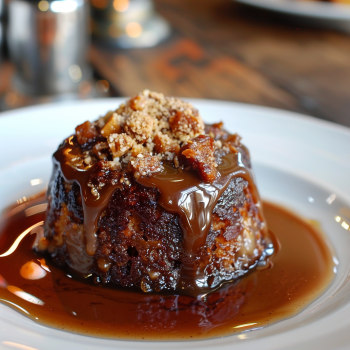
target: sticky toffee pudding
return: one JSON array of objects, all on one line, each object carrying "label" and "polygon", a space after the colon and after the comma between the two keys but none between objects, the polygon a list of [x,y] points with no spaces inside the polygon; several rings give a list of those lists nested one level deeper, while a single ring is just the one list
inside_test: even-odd
[{"label": "sticky toffee pudding", "polygon": [[144,91],[95,122],[85,122],[76,128],[75,134],[65,139],[53,156],[54,168],[47,195],[39,196],[5,210],[0,218],[0,301],[37,322],[74,333],[117,339],[176,340],[220,337],[249,329],[260,328],[294,315],[324,291],[333,277],[332,254],[315,228],[288,211],[269,203],[264,203],[264,212],[253,177],[249,153],[238,135],[226,132],[222,124],[205,125],[198,112],[191,104],[150,91]]},{"label": "sticky toffee pudding", "polygon": [[140,288],[145,292],[168,290],[195,296],[211,291],[224,282],[233,280],[243,275],[253,267],[273,249],[264,220],[258,193],[254,183],[248,150],[241,144],[239,135],[231,135],[224,130],[222,123],[205,126],[198,112],[191,104],[150,91],[145,91],[93,123],[85,122],[76,128],[76,133],[66,139],[53,156],[54,169],[48,192],[49,205],[45,225],[45,236],[39,243],[39,250],[50,254],[55,264],[82,276],[93,275],[97,283]]}]

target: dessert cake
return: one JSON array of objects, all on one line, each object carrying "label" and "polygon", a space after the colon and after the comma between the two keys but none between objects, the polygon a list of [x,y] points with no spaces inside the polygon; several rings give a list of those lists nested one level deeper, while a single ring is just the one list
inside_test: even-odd
[{"label": "dessert cake", "polygon": [[53,156],[54,168],[48,191],[48,206],[44,237],[39,243],[38,250],[47,252],[55,263],[80,276],[93,278],[95,283],[110,284],[140,288],[145,292],[168,290],[194,295],[209,291],[244,274],[266,257],[267,248],[271,247],[259,197],[253,178],[248,150],[241,143],[238,134],[232,135],[225,131],[222,123],[205,125],[196,109],[189,103],[146,90],[94,122],[87,121],[76,127],[75,134],[65,139]]}]

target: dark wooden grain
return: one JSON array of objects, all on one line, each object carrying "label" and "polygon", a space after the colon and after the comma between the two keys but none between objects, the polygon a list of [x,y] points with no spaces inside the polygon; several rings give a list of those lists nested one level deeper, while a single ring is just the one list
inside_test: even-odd
[{"label": "dark wooden grain", "polygon": [[[146,88],[157,91],[161,91],[168,95],[226,100],[242,102],[279,108],[300,112],[327,120],[350,126],[350,35],[333,29],[312,26],[313,22],[306,25],[287,17],[246,7],[229,0],[154,0],[157,10],[172,25],[172,34],[170,38],[156,47],[147,49],[107,50],[97,47],[92,47],[90,59],[99,77],[108,80],[115,95],[130,96]],[[12,69],[10,64],[0,66],[0,94],[4,93],[8,87]]]},{"label": "dark wooden grain", "polygon": [[347,34],[327,28],[317,28],[290,21],[285,17],[243,7],[229,0],[197,0],[193,1],[181,0],[155,0],[158,12],[169,21],[173,30],[172,36],[165,42],[154,48],[110,51],[94,48],[91,55],[91,61],[99,73],[112,84],[122,97],[132,95],[145,88],[163,92],[168,95],[218,99],[243,102],[280,108],[301,112],[324,119],[350,126],[350,38]]},{"label": "dark wooden grain", "polygon": [[13,67],[10,63],[6,62],[2,62],[4,63],[0,64],[0,96],[6,93],[8,90],[10,86],[10,82],[13,72]]}]

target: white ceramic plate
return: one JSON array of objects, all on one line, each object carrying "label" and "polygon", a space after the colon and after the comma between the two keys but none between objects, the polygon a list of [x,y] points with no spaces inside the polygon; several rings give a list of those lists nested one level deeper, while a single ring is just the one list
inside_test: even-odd
[{"label": "white ceramic plate", "polygon": [[[350,208],[350,130],[341,126],[283,111],[218,101],[191,100],[208,123],[223,120],[230,132],[238,131],[251,152],[257,180],[262,197],[282,204],[306,217],[318,220],[334,248],[339,264],[332,284],[324,294],[298,315],[265,328],[223,338],[201,341],[156,343],[106,340],[76,335],[39,325],[0,303],[0,349],[44,350],[73,349],[77,350],[106,349],[183,349],[257,349],[261,350],[282,349],[350,349],[350,231],[346,227],[350,220],[346,213]],[[49,105],[27,108],[0,114],[0,210],[24,195],[34,194],[45,187],[51,173],[51,155],[61,141],[74,131],[74,127],[87,119],[93,120],[119,104],[121,99],[105,99],[101,100]],[[31,186],[30,179],[44,179],[42,184]],[[335,216],[342,216],[339,223],[335,220]]]},{"label": "white ceramic plate", "polygon": [[290,15],[310,18],[315,19],[337,21],[350,21],[350,5],[312,1],[284,0],[234,0],[240,3],[264,9],[282,13]]}]

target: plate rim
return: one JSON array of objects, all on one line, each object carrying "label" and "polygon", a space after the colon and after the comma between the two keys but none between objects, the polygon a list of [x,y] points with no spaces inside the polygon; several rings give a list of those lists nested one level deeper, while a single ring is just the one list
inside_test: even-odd
[{"label": "plate rim", "polygon": [[[273,113],[276,117],[280,114],[279,118],[284,119],[297,120],[302,123],[306,123],[310,125],[317,125],[326,129],[331,129],[335,132],[344,134],[346,138],[350,140],[350,128],[331,122],[322,120],[309,116],[298,113],[272,108],[228,101],[202,99],[182,98],[196,105],[200,101],[201,106],[209,105],[213,106],[224,106],[230,108],[234,107],[243,110],[252,110],[257,113],[268,114]],[[118,103],[125,100],[125,98],[108,98],[104,99],[92,100],[82,102],[78,101],[74,101],[66,103],[58,103],[27,107],[16,110],[0,113],[0,131],[4,120],[14,120],[16,115],[23,117],[26,111],[44,110],[59,107],[65,108],[74,105],[88,104],[90,103],[103,104],[108,101],[108,105],[115,102]],[[167,342],[168,345],[172,344],[171,348],[186,348],[181,345],[188,344],[191,349],[201,346],[206,348],[214,346],[216,339],[210,340],[198,340],[190,343],[186,342]],[[136,344],[140,344],[139,342],[127,341],[103,340],[103,343],[106,344],[106,349],[112,348],[112,346],[116,346],[120,349],[128,349],[133,348],[132,343]],[[145,346],[143,342],[143,348],[153,348],[154,344],[160,344],[165,342],[147,342]],[[88,342],[90,339],[92,344],[97,343],[102,340],[97,338],[85,337],[83,336]],[[248,341],[241,344],[246,343],[247,349],[254,340],[252,338],[252,342]],[[9,349],[5,343],[3,348],[0,341],[0,349]],[[72,338],[76,336],[75,333],[67,336]],[[220,347],[225,348],[227,344],[220,344]],[[59,330],[57,336],[61,333]],[[0,171],[3,170],[0,166]],[[13,119],[8,119],[10,117]]]},{"label": "plate rim", "polygon": [[[316,124],[324,127],[331,128],[338,132],[345,133],[350,137],[350,126],[348,126],[331,121],[319,118],[308,114],[281,108],[267,106],[234,101],[229,100],[211,99],[200,98],[182,97],[180,95],[179,99],[195,104],[200,103],[200,104],[228,106],[229,107],[237,107],[255,111],[258,112],[268,112],[274,114],[283,114],[282,118],[294,118]],[[36,105],[21,107],[12,110],[2,111],[0,113],[0,127],[3,119],[11,118],[22,117],[22,113],[29,112],[33,110],[45,110],[45,109],[73,107],[86,104],[102,104],[106,103],[109,104],[114,101],[118,103],[122,102],[131,97],[129,96],[125,97],[114,97],[79,100],[73,100],[49,103],[44,103]],[[252,1],[250,0],[233,0],[236,1]]]},{"label": "plate rim", "polygon": [[346,21],[350,19],[350,6],[343,4],[326,3],[310,2],[311,3],[300,1],[282,0],[233,0],[239,3],[246,5],[271,11],[283,13],[289,15],[305,17],[324,20],[331,20]]}]

